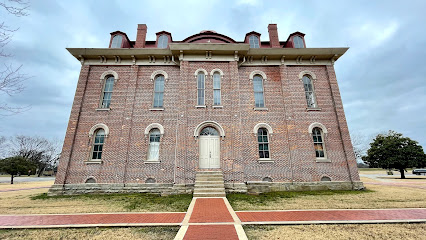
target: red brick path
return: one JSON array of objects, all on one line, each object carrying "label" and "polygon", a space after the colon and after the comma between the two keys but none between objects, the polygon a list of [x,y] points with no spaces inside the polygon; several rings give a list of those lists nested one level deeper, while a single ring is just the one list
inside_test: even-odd
[{"label": "red brick path", "polygon": [[197,240],[201,239],[206,240],[218,240],[216,239],[225,240],[238,240],[238,236],[235,229],[234,225],[191,225],[188,229],[184,238],[184,240]]},{"label": "red brick path", "polygon": [[426,219],[426,209],[374,209],[370,210],[322,210],[314,211],[310,210],[296,211],[273,211],[251,212],[236,212],[238,216],[243,223],[258,222],[280,222],[289,221],[287,222],[296,221],[352,221],[375,220],[415,220]]},{"label": "red brick path", "polygon": [[166,223],[177,224],[181,223],[186,213],[128,213],[130,214],[122,213],[112,213],[110,214],[87,214],[65,215],[0,215],[0,227],[5,226],[38,226],[61,225],[67,225],[90,224],[96,225],[103,224],[128,224],[159,223],[161,224]]},{"label": "red brick path", "polygon": [[[195,203],[194,208],[189,220],[189,226],[183,239],[185,240],[200,239],[206,239],[235,240],[239,240],[234,224],[234,220],[231,215],[224,201],[224,198],[197,198]],[[225,225],[215,224],[209,225],[208,223],[232,223]],[[207,223],[206,225],[190,225],[196,223]]]},{"label": "red brick path", "polygon": [[221,222],[234,222],[234,221],[227,208],[222,198],[198,198],[195,203],[194,210],[191,216],[189,223],[203,223],[216,222],[214,223]]}]

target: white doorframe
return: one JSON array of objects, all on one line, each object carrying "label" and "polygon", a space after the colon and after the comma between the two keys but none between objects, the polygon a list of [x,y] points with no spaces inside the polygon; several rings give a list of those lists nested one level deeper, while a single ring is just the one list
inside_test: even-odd
[{"label": "white doorframe", "polygon": [[220,136],[212,136],[208,135],[210,136],[200,136],[199,139],[199,167],[202,168],[220,168]]}]

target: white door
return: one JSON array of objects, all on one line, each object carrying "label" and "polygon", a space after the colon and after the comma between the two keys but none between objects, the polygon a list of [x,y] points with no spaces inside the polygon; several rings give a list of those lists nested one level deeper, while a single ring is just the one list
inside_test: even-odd
[{"label": "white door", "polygon": [[200,145],[200,168],[220,168],[220,137],[218,136],[201,136],[199,137]]}]

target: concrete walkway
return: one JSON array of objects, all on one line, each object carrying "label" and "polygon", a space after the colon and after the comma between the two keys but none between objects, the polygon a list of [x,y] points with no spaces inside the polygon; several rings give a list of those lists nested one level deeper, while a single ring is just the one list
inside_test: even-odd
[{"label": "concrete walkway", "polygon": [[167,213],[115,213],[81,214],[51,214],[17,215],[0,215],[0,228],[46,228],[73,227],[138,226],[182,226],[174,240],[207,239],[248,239],[241,225],[266,224],[322,224],[339,223],[343,224],[372,223],[389,223],[426,222],[426,208],[398,209],[365,209],[343,210],[288,210],[266,211],[234,211],[226,198],[193,198],[187,212]]},{"label": "concrete walkway", "polygon": [[217,198],[200,198],[194,197],[189,207],[181,227],[174,240],[179,240],[183,239],[185,240],[208,239],[223,239],[230,240],[247,239],[240,220],[225,197]]}]

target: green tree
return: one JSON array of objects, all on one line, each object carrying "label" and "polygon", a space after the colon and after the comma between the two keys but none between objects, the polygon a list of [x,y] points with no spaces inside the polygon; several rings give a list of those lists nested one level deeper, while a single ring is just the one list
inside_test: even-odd
[{"label": "green tree", "polygon": [[11,175],[11,184],[13,184],[13,182],[14,176],[18,174],[18,173],[25,174],[30,170],[34,170],[36,166],[30,161],[27,159],[20,156],[14,156],[16,157],[12,157],[0,160],[0,171],[6,172],[7,173]]},{"label": "green tree", "polygon": [[390,130],[387,134],[378,134],[370,145],[370,149],[367,150],[367,156],[363,157],[363,161],[367,163],[372,167],[380,167],[386,169],[394,168],[399,170],[401,174],[401,179],[405,179],[405,175],[404,172],[406,168],[417,167],[424,167],[426,164],[426,155],[423,150],[422,146],[417,144],[419,143],[407,137],[403,137],[402,134]]}]

